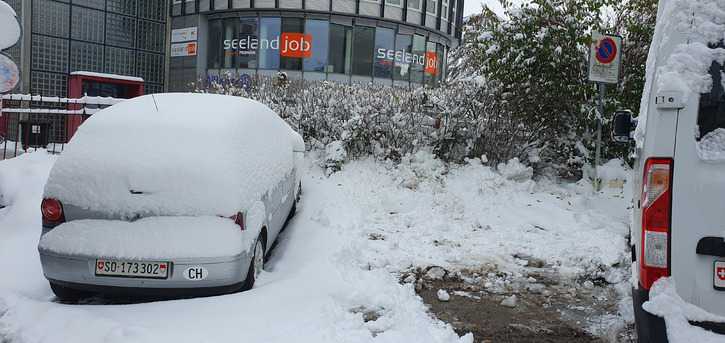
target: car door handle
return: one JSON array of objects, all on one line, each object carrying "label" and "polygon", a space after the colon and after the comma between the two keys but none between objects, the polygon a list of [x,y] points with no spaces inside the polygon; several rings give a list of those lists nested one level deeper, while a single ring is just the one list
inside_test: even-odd
[{"label": "car door handle", "polygon": [[721,257],[725,257],[725,240],[721,237],[704,237],[699,240],[697,246],[696,253],[701,255],[705,255]]}]

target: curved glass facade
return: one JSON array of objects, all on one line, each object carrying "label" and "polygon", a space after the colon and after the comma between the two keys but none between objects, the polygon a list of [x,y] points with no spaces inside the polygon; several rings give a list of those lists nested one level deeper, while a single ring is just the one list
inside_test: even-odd
[{"label": "curved glass facade", "polygon": [[[423,84],[435,87],[445,76],[445,60],[450,47],[457,44],[456,8],[462,8],[463,0],[300,0],[296,1],[288,0],[172,0],[172,43],[174,43],[174,31],[193,29],[198,31],[198,45],[193,42],[198,51],[191,54],[175,54],[173,45],[170,66],[170,90],[180,90],[175,84],[189,83],[202,78],[230,74],[234,75],[251,74],[273,75],[278,71],[286,71],[290,78],[298,78],[347,82],[372,82],[402,86]],[[181,81],[174,81],[176,74]]]}]

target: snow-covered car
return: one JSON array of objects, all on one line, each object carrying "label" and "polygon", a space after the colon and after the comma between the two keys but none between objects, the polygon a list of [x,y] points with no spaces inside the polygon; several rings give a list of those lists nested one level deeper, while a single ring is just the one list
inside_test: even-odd
[{"label": "snow-covered car", "polygon": [[[706,342],[725,341],[725,319],[725,208],[722,203],[725,196],[725,73],[725,3],[721,0],[660,0],[656,28],[647,63],[647,77],[640,113],[635,131],[634,204],[631,234],[633,257],[633,293],[636,327],[640,342],[665,342],[670,341]],[[633,122],[627,112],[620,112],[615,117],[614,140],[629,141]]]},{"label": "snow-covered car", "polygon": [[301,189],[300,168],[304,147],[303,139],[275,113],[263,104],[244,98],[218,95],[177,93],[148,95],[122,102],[96,113],[81,126],[51,170],[41,206],[43,228],[38,247],[43,271],[54,293],[61,299],[75,299],[96,293],[104,295],[187,296],[229,293],[252,288],[264,265],[265,257],[286,222],[295,212]]}]

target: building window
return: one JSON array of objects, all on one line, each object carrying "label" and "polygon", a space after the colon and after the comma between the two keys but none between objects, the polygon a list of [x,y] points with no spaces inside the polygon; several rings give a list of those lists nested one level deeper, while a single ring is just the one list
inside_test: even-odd
[{"label": "building window", "polygon": [[138,48],[141,49],[158,52],[164,52],[165,44],[165,24],[151,21],[139,20],[138,23]]},{"label": "building window", "polygon": [[69,35],[69,28],[70,10],[69,5],[53,1],[45,0],[34,0],[32,3],[32,16],[32,32],[37,33],[67,38]]},{"label": "building window", "polygon": [[135,47],[135,43],[136,37],[135,33],[136,25],[136,19],[124,16],[108,13],[106,21],[106,44],[123,47],[127,47],[131,48]]},{"label": "building window", "polygon": [[75,39],[99,43],[103,43],[104,39],[104,25],[105,15],[103,11],[100,11],[76,6],[72,6],[71,31],[71,37]]},{"label": "building window", "polygon": [[309,71],[324,72],[327,64],[329,37],[329,22],[325,20],[307,20],[306,22],[305,33],[312,36],[311,49],[311,56],[303,60],[303,66],[305,71]]},{"label": "building window", "polygon": [[395,33],[393,29],[377,27],[375,37],[375,52],[374,75],[375,78],[392,79],[393,68],[395,57]]},{"label": "building window", "polygon": [[223,37],[222,32],[222,26],[223,22],[220,20],[216,20],[212,21],[209,21],[209,27],[208,25],[209,33],[208,47],[207,64],[208,69],[217,69],[221,68],[222,60],[222,54],[226,52],[222,48]]},{"label": "building window", "polygon": [[445,47],[443,44],[437,43],[436,58],[437,62],[436,71],[437,71],[436,76],[437,83],[443,81],[443,77],[445,76]]},{"label": "building window", "polygon": [[413,50],[412,35],[399,34],[396,36],[395,59],[395,66],[393,76],[395,80],[399,80],[408,81],[410,78],[411,68],[412,64],[419,60],[422,56],[417,57],[413,55]]},{"label": "building window", "polygon": [[449,5],[449,0],[441,0],[442,2],[442,18],[446,20],[448,19]]},{"label": "building window", "polygon": [[426,11],[428,14],[436,15],[437,13],[437,0],[427,0],[427,4]]},{"label": "building window", "polygon": [[[136,0],[107,0],[107,9],[109,12],[113,12],[132,16],[136,16]],[[142,1],[144,4],[148,1]]]},{"label": "building window", "polygon": [[196,1],[194,0],[186,0],[185,7],[185,14],[192,14],[196,13]]},{"label": "building window", "polygon": [[[228,18],[223,21],[224,25],[224,42],[232,42],[237,41],[239,34],[239,29],[240,23],[238,18]],[[238,49],[226,49],[226,45],[225,43],[224,57],[223,68],[227,69],[231,69],[236,67],[237,63]]]},{"label": "building window", "polygon": [[[139,0],[139,17],[146,19],[164,22],[167,14],[167,0]],[[175,6],[178,0],[174,0]],[[179,13],[180,11],[180,1],[179,3]]]},{"label": "building window", "polygon": [[[281,56],[281,69],[292,70],[302,70],[302,58],[298,57],[286,57],[296,55],[295,51],[302,49],[303,51],[305,43],[297,40],[298,39],[286,41],[280,37],[279,44],[279,52]],[[282,18],[282,34],[295,33],[299,34],[304,33],[304,21],[300,18]],[[291,45],[293,42],[301,45],[296,49],[291,46]]]},{"label": "building window", "polygon": [[210,8],[211,0],[200,0],[199,3],[199,11],[202,12],[206,12],[210,10]]},{"label": "building window", "polygon": [[62,97],[67,95],[67,75],[63,74],[51,73],[36,71],[31,71],[31,94],[40,94],[44,96],[57,96]]},{"label": "building window", "polygon": [[259,69],[279,69],[280,63],[279,40],[280,35],[281,19],[277,17],[262,17],[260,20],[259,34],[260,38],[259,47]]},{"label": "building window", "polygon": [[375,29],[371,27],[359,26],[354,27],[353,60],[353,66],[352,71],[354,75],[371,76],[372,74],[374,42],[375,36]]},{"label": "building window", "polygon": [[329,50],[329,59],[327,71],[331,73],[339,73],[349,75],[351,71],[352,43],[352,27],[335,24],[330,24],[330,46],[335,48]]},{"label": "building window", "polygon": [[214,5],[214,9],[217,10],[227,9],[229,4],[228,0],[213,0]]},{"label": "building window", "polygon": [[423,0],[408,0],[408,8],[411,9],[418,11],[421,11],[421,1]]},{"label": "building window", "polygon": [[76,41],[71,41],[70,71],[80,71],[103,72],[103,63],[104,59],[103,52],[104,50],[102,45],[87,43]]},{"label": "building window", "polygon": [[412,64],[411,68],[410,77],[412,82],[417,83],[423,83],[424,79],[425,58],[426,52],[426,41],[424,36],[418,35],[413,35],[413,54],[416,58],[415,63]]},{"label": "building window", "polygon": [[402,7],[402,0],[386,0],[386,4],[398,7]]},{"label": "building window", "polygon": [[437,48],[437,43],[428,41],[426,45],[425,62],[425,84],[433,87],[436,85],[438,73]]},{"label": "building window", "polygon": [[258,19],[255,17],[251,18],[240,18],[240,32],[237,37],[239,38],[238,49],[237,66],[240,68],[246,68],[253,69],[257,67],[258,33]]},{"label": "building window", "polygon": [[32,60],[31,68],[34,70],[38,70],[54,72],[67,73],[68,71],[68,62],[69,46],[67,39],[48,37],[33,34],[31,46]]},{"label": "building window", "polygon": [[73,4],[76,5],[80,5],[85,7],[89,7],[103,10],[105,7],[105,0],[73,0]]},{"label": "building window", "polygon": [[172,3],[172,11],[171,15],[174,16],[178,16],[182,15],[182,1],[180,0],[173,0]]},{"label": "building window", "polygon": [[105,54],[105,72],[107,73],[130,76],[135,75],[135,54],[133,50],[121,48],[106,47]]},{"label": "building window", "polygon": [[137,53],[137,67],[138,65],[137,75],[143,78],[145,82],[160,83],[164,82],[164,56],[160,54],[141,52]]}]

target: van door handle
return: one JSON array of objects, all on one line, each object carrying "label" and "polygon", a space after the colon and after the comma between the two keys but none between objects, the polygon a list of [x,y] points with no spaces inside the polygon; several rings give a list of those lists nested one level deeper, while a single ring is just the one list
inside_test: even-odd
[{"label": "van door handle", "polygon": [[701,255],[705,255],[721,257],[725,257],[725,240],[721,237],[704,237],[699,240],[697,246],[696,253]]}]

